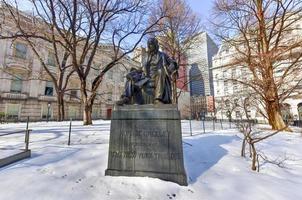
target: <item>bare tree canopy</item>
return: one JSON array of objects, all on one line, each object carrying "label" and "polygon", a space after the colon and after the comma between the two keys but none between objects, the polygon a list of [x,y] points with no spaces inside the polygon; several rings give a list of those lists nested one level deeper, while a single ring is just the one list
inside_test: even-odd
[{"label": "bare tree canopy", "polygon": [[181,56],[185,55],[195,42],[196,42],[195,37],[201,30],[200,18],[196,15],[187,3],[183,0],[159,0],[158,3],[159,7],[156,7],[155,14],[156,15],[152,15],[150,21],[155,21],[160,10],[167,10],[167,15],[168,16],[159,21],[158,28],[160,30],[159,37],[159,41],[162,48],[170,54],[171,57],[177,61],[181,61]]},{"label": "bare tree canopy", "polygon": [[[14,42],[20,40],[26,43],[30,48],[35,56],[40,62],[43,68],[44,72],[40,73],[39,75],[31,74],[33,80],[34,79],[52,81],[57,95],[58,116],[57,120],[60,121],[64,120],[65,116],[64,101],[64,96],[68,88],[68,82],[74,72],[71,65],[67,62],[70,57],[70,53],[64,47],[60,39],[60,37],[50,23],[43,21],[39,18],[28,13],[22,12],[18,9],[17,4],[14,5],[2,0],[1,13],[1,32],[0,39],[10,39]],[[33,66],[28,66],[29,70],[33,73]]]},{"label": "bare tree canopy", "polygon": [[[34,18],[49,26],[46,30],[55,33],[47,37],[41,36],[39,31],[26,33],[31,37],[42,38],[51,42],[57,41],[70,55],[72,66],[78,76],[81,83],[80,89],[82,102],[84,106],[84,111],[83,116],[85,125],[92,123],[91,115],[92,111],[92,107],[96,97],[98,89],[103,79],[104,74],[122,60],[127,59],[127,55],[131,53],[143,39],[147,35],[157,31],[155,26],[165,15],[164,10],[161,10],[157,20],[150,24],[148,20],[150,15],[150,7],[155,3],[151,0],[28,0],[34,9]],[[111,59],[98,64],[101,68],[96,76],[91,79],[90,75],[94,66],[95,59],[95,55],[101,53],[107,53]],[[11,4],[18,8],[17,2]]]},{"label": "bare tree canopy", "polygon": [[276,131],[265,131],[258,129],[255,128],[253,122],[254,121],[250,119],[249,111],[251,104],[252,99],[248,97],[244,98],[244,97],[237,101],[235,106],[240,109],[242,113],[241,114],[245,116],[246,120],[240,119],[242,120],[237,121],[236,125],[239,130],[242,134],[243,137],[241,151],[241,156],[244,157],[246,156],[246,149],[247,143],[249,148],[250,156],[252,159],[252,170],[256,170],[259,172],[260,168],[259,165],[259,161],[258,156],[264,157],[258,152],[260,151],[256,148],[256,144],[273,136],[277,134],[283,130],[287,128],[287,126],[283,127],[284,128]]},{"label": "bare tree canopy", "polygon": [[302,69],[302,44],[301,31],[302,9],[302,1],[298,0],[249,0],[245,1],[241,0],[216,0],[214,10],[215,18],[211,21],[216,31],[216,35],[221,39],[223,44],[231,53],[231,59],[227,66],[232,67],[239,67],[248,68],[247,73],[242,76],[242,79],[235,78],[231,81],[236,81],[249,87],[260,97],[264,105],[267,114],[268,120],[273,129],[283,129],[285,125],[281,116],[280,105],[286,98],[290,97],[301,83],[302,79],[301,67]]},{"label": "bare tree canopy", "polygon": [[[163,18],[158,24],[156,28],[160,31],[158,38],[161,48],[168,54],[182,67],[187,65],[186,56],[188,52],[193,46],[197,41],[197,35],[201,32],[201,27],[200,18],[195,14],[186,1],[182,0],[158,0],[158,7],[155,7],[154,11],[154,15],[151,16],[150,21],[152,23],[157,20],[160,15],[162,9],[167,11],[167,17]],[[177,98],[176,89],[174,89],[173,100],[174,103],[177,103]],[[173,86],[176,87],[176,82],[177,76],[175,76]]]}]

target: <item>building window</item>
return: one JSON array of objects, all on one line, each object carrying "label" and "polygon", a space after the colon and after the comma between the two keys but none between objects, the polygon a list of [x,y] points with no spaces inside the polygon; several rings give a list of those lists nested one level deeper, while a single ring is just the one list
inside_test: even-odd
[{"label": "building window", "polygon": [[96,107],[93,107],[92,114],[92,118],[95,119],[99,118],[100,116],[100,109]]},{"label": "building window", "polygon": [[231,101],[227,100],[225,102],[226,109],[227,107],[229,110],[230,106],[230,102]]},{"label": "building window", "polygon": [[43,104],[42,107],[42,119],[51,119],[52,117],[52,107],[50,103],[46,104]]},{"label": "building window", "polygon": [[302,120],[302,103],[300,103],[296,106],[298,106],[298,110],[299,120]]},{"label": "building window", "polygon": [[215,79],[217,87],[219,86],[219,77],[218,76],[220,75],[216,74],[215,77]]},{"label": "building window", "polygon": [[70,94],[70,98],[77,98],[77,90],[71,90]]},{"label": "building window", "polygon": [[49,81],[46,82],[46,83],[44,95],[49,96],[53,96],[53,83]]},{"label": "building window", "polygon": [[227,76],[227,71],[225,69],[223,72],[223,78],[226,78]]},{"label": "building window", "polygon": [[108,78],[109,79],[113,79],[113,70],[112,69],[108,71],[107,73],[108,75],[107,74]]},{"label": "building window", "polygon": [[239,118],[241,118],[241,115],[240,111],[236,111],[236,116],[237,120]]},{"label": "building window", "polygon": [[301,29],[301,25],[299,24],[297,24],[296,27],[296,33],[299,33]]},{"label": "building window", "polygon": [[227,94],[228,94],[228,81],[224,81],[224,93]]},{"label": "building window", "polygon": [[124,82],[124,76],[121,72],[120,77],[120,81],[123,82]]},{"label": "building window", "polygon": [[248,109],[247,114],[248,118],[251,118],[251,111],[249,110]]},{"label": "building window", "polygon": [[24,44],[17,42],[15,45],[15,55],[17,58],[26,59],[27,51],[27,46]]},{"label": "building window", "polygon": [[236,69],[232,69],[232,78],[235,78],[236,76]]},{"label": "building window", "polygon": [[20,111],[20,104],[7,104],[6,117],[6,119],[15,119],[15,120],[19,119]]},{"label": "building window", "polygon": [[243,84],[243,91],[249,90],[248,89],[249,86],[247,84]]},{"label": "building window", "polygon": [[112,92],[108,92],[107,99],[108,101],[112,101]]},{"label": "building window", "polygon": [[55,54],[51,52],[49,52],[48,55],[47,64],[51,66],[55,66],[56,64],[55,65],[56,61],[55,63],[56,57],[55,59]]},{"label": "building window", "polygon": [[69,106],[68,110],[68,114],[69,118],[76,119],[80,118],[79,117],[79,115],[80,111],[78,106]]},{"label": "building window", "polygon": [[235,80],[233,83],[233,92],[236,92],[238,89],[238,84]]},{"label": "building window", "polygon": [[21,93],[22,91],[22,80],[20,78],[16,77],[14,77],[11,82],[11,85],[10,92],[15,93]]}]

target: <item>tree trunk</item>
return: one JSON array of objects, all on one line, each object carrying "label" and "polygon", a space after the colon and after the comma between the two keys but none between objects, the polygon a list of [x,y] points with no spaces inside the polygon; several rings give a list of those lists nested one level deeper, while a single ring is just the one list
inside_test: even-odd
[{"label": "tree trunk", "polygon": [[57,102],[58,112],[57,121],[63,121],[65,118],[65,114],[64,99],[64,95],[60,93],[58,93],[57,96]]},{"label": "tree trunk", "polygon": [[252,170],[255,171],[256,171],[257,167],[256,166],[256,161],[257,153],[253,142],[251,145],[250,143],[250,145],[252,149]]},{"label": "tree trunk", "polygon": [[92,105],[87,103],[85,104],[84,105],[83,120],[83,125],[92,125]]},{"label": "tree trunk", "polygon": [[172,80],[172,103],[174,104],[178,104],[177,89],[177,79],[176,75],[173,75]]},{"label": "tree trunk", "polygon": [[83,125],[92,125],[92,111],[93,101],[91,101],[91,98],[89,98],[86,87],[86,81],[82,81],[81,86],[81,100],[84,108],[83,111]]},{"label": "tree trunk", "polygon": [[[266,107],[269,121],[269,123],[272,127],[273,130],[278,130],[283,129],[286,125],[282,118],[279,103],[276,101],[270,101],[266,103]],[[291,129],[287,128],[286,131],[291,131]]]},{"label": "tree trunk", "polygon": [[245,157],[245,153],[246,143],[246,138],[244,138],[242,142],[241,156],[241,157]]}]

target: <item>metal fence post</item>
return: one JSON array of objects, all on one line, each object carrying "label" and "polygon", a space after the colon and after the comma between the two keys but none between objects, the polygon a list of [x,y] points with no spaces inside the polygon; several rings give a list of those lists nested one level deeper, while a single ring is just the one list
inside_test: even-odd
[{"label": "metal fence post", "polygon": [[71,130],[72,122],[72,118],[70,118],[69,132],[68,143],[68,147],[70,145],[71,135]]},{"label": "metal fence post", "polygon": [[215,132],[215,120],[213,116],[213,129]]},{"label": "metal fence post", "polygon": [[26,145],[25,150],[28,151],[29,143],[29,128],[28,130],[29,126],[29,115],[27,118],[27,122],[25,134],[25,143]]},{"label": "metal fence post", "polygon": [[191,115],[189,120],[190,128],[190,136],[192,136],[192,128],[191,119]]}]

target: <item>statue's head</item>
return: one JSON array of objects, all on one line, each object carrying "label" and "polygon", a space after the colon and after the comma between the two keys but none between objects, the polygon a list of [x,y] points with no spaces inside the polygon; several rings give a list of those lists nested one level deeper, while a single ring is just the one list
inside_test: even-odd
[{"label": "statue's head", "polygon": [[153,52],[154,53],[158,52],[159,48],[158,40],[154,37],[150,38],[149,38],[147,43],[149,52]]}]

